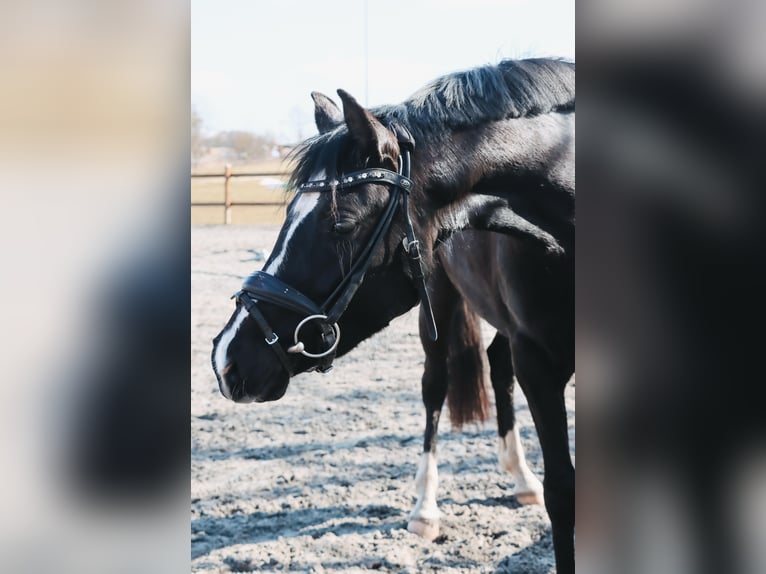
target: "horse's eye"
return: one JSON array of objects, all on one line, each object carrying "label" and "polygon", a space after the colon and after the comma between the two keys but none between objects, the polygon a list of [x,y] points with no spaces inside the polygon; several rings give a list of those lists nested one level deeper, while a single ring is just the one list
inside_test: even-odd
[{"label": "horse's eye", "polygon": [[332,229],[334,233],[339,234],[346,234],[350,232],[355,228],[355,224],[350,221],[341,221],[343,222],[338,222],[333,225]]}]

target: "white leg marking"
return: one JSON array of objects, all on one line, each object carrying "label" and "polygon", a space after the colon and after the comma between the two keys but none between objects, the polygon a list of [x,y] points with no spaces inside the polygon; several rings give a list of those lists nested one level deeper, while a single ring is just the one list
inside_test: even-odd
[{"label": "white leg marking", "polygon": [[436,495],[438,484],[438,471],[435,453],[422,453],[416,477],[417,501],[411,514],[408,526],[409,530],[428,540],[432,540],[438,536],[439,511],[437,506]]},{"label": "white leg marking", "polygon": [[228,347],[236,334],[245,318],[249,315],[244,307],[240,309],[239,313],[226,331],[221,336],[215,349],[214,358],[214,368],[222,383],[224,395],[230,398],[231,394],[231,390],[227,386],[223,376],[223,370],[227,364],[227,355]]},{"label": "white leg marking", "polygon": [[517,425],[512,430],[508,431],[504,437],[500,437],[498,453],[500,469],[510,472],[515,483],[515,493],[520,503],[525,504],[543,504],[543,485],[537,477],[529,468],[526,461]]},{"label": "white leg marking", "polygon": [[[296,230],[306,217],[311,213],[318,203],[320,194],[319,192],[301,192],[292,206],[289,226],[282,242],[279,248],[279,252],[275,258],[264,268],[264,271],[272,275],[277,273],[287,254],[290,242]],[[325,171],[323,170],[311,177],[311,180],[323,179],[325,176]]]}]

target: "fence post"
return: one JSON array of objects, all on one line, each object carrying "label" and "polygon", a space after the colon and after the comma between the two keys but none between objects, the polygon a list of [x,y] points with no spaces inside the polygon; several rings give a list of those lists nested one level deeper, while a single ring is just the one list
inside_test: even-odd
[{"label": "fence post", "polygon": [[224,224],[231,224],[231,203],[230,188],[231,168],[231,164],[226,163],[225,168],[225,187],[224,191],[225,195],[224,200]]}]

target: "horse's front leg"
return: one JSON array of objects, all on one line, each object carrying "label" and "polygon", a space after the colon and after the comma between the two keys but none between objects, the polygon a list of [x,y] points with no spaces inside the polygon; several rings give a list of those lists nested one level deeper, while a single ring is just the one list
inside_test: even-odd
[{"label": "horse's front leg", "polygon": [[564,395],[565,388],[572,371],[553,362],[543,346],[521,333],[516,333],[511,344],[514,368],[527,399],[540,441],[544,460],[544,493],[545,505],[551,521],[554,549],[558,574],[573,574],[575,570],[574,537],[575,521],[575,473],[569,449],[567,414]]},{"label": "horse's front leg", "polygon": [[499,437],[498,450],[499,465],[501,469],[510,473],[514,481],[516,498],[522,504],[544,504],[543,487],[541,482],[528,466],[516,423],[513,397],[514,381],[514,373],[509,339],[498,332],[487,351],[490,369],[490,376],[496,399],[498,433]]},{"label": "horse's front leg", "polygon": [[[422,338],[426,353],[425,368],[422,380],[422,396],[426,411],[426,425],[422,452],[416,476],[417,500],[408,524],[408,530],[430,541],[439,536],[439,512],[436,500],[438,484],[438,474],[436,452],[438,425],[447,390],[447,366],[445,345],[429,341],[427,335]],[[421,332],[423,328],[421,319]]]},{"label": "horse's front leg", "polygon": [[470,326],[465,317],[466,310],[457,291],[449,280],[443,268],[438,266],[433,272],[429,281],[435,318],[440,335],[437,341],[432,341],[429,337],[424,313],[421,308],[419,324],[421,341],[425,354],[424,373],[422,379],[422,397],[426,412],[426,421],[423,448],[416,476],[417,500],[409,519],[408,530],[430,541],[439,535],[439,512],[436,499],[438,486],[438,474],[436,454],[438,425],[448,389],[448,357],[450,350],[450,339],[458,335],[454,326],[460,331]]}]

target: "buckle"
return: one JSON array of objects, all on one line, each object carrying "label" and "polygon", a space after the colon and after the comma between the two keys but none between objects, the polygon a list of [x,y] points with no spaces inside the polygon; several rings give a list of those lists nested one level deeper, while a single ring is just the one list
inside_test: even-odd
[{"label": "buckle", "polygon": [[407,236],[405,236],[402,241],[403,247],[406,253],[410,254],[410,249],[414,248],[413,254],[411,256],[415,259],[420,259],[419,246],[419,242],[416,238],[412,241],[409,241]]},{"label": "buckle", "polygon": [[265,337],[265,342],[269,345],[274,345],[279,339],[278,335],[274,332],[272,332],[273,337],[270,341],[269,337]]}]

